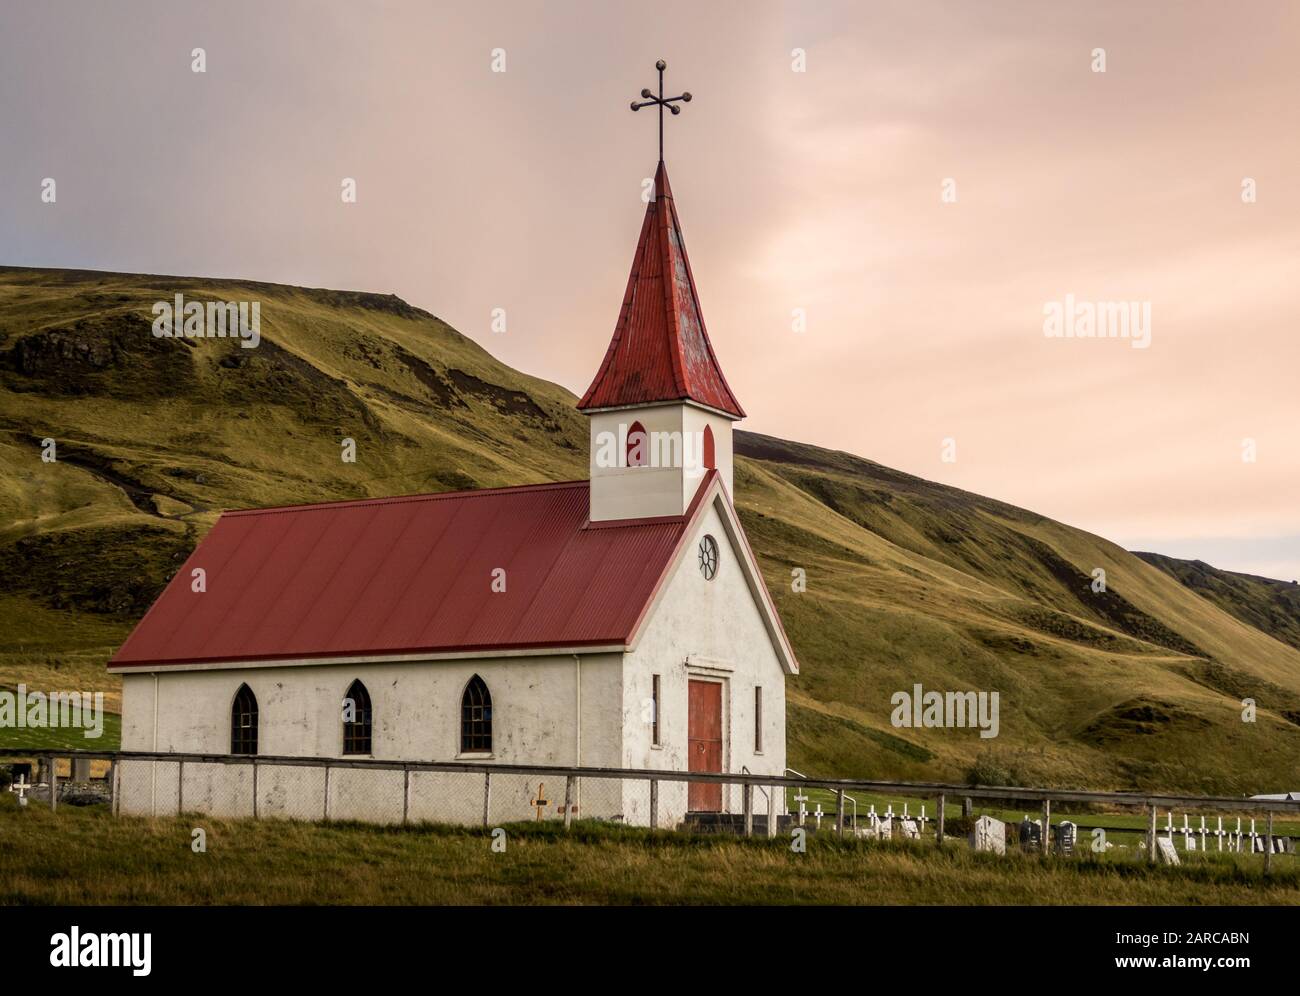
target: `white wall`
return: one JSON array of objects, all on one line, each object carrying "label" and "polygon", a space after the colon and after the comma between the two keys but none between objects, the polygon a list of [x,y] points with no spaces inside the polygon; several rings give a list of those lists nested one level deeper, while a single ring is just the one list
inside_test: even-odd
[{"label": "white wall", "polygon": [[[689,540],[682,566],[670,580],[639,643],[625,661],[623,706],[624,736],[622,767],[687,770],[688,680],[694,677],[720,681],[723,685],[723,770],[781,775],[785,767],[785,675],[743,574],[739,555],[730,542],[717,509],[709,507]],[[660,824],[669,826],[686,812],[686,783],[660,783]],[[697,567],[697,544],[705,533],[714,537],[721,551],[716,578],[707,581]],[[645,721],[645,702],[651,698],[652,674],[661,675],[660,748],[652,745],[652,725]],[[754,751],[754,686],[764,688],[763,752]],[[735,785],[724,797],[724,808],[732,812],[742,811],[741,790]],[[639,792],[625,804],[630,819],[645,824]],[[765,812],[767,800],[755,791],[755,812]],[[778,797],[778,813],[786,811],[782,799]]]},{"label": "white wall", "polygon": [[[706,472],[702,463],[701,441],[706,426],[712,429],[715,445],[715,462],[731,494],[733,484],[732,422],[728,419],[687,404],[668,404],[590,414],[591,520],[597,521],[685,514]],[[601,465],[601,435],[608,432],[614,440],[624,440],[634,422],[639,422],[648,433],[675,434],[681,441],[675,466],[652,466],[630,467]],[[624,443],[613,448],[621,455],[627,451]],[[670,449],[660,462],[668,465]],[[689,454],[685,441],[691,439]]]},{"label": "white wall", "polygon": [[[341,701],[354,678],[363,680],[373,707],[373,758],[446,762],[458,758],[461,698],[468,679],[477,672],[487,683],[493,704],[493,750],[489,760],[521,764],[617,766],[621,758],[621,654],[581,656],[581,723],[577,724],[578,667],[573,656],[533,656],[385,664],[287,666],[159,672],[156,750],[226,754],[230,748],[230,715],[234,694],[246,682],[259,701],[259,755],[342,757]],[[482,821],[482,775],[418,775],[413,782],[411,818]],[[315,818],[323,814],[319,769],[259,768],[259,812]],[[246,770],[228,765],[187,765],[184,799],[186,810],[251,812],[251,785],[241,781]],[[366,818],[366,812],[401,814],[402,791],[386,783],[384,773],[334,770],[331,775],[331,816]],[[129,761],[123,768],[122,805],[125,812],[172,812],[176,801],[176,766]],[[123,675],[123,750],[154,750],[154,676],[130,672]],[[537,786],[521,775],[493,778],[491,819],[528,819]],[[612,797],[607,812],[582,811],[586,815],[615,815],[622,801]],[[545,792],[557,802],[563,799],[563,781]],[[593,807],[610,793],[590,791],[586,800]],[[400,771],[387,777],[400,783]]]}]

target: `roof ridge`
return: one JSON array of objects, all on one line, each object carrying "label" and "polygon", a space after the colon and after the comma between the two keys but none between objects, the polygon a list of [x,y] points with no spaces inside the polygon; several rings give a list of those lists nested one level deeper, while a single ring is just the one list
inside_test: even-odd
[{"label": "roof ridge", "polygon": [[457,498],[482,497],[511,493],[550,490],[573,489],[589,487],[589,480],[575,480],[562,482],[548,482],[488,488],[355,499],[226,510],[221,516],[241,517],[299,511],[307,511],[424,501],[433,501]]}]

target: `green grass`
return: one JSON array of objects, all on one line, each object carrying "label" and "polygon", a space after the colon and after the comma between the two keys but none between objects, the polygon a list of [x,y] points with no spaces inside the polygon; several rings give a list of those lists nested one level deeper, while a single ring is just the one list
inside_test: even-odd
[{"label": "green grass", "polygon": [[[787,840],[749,840],[641,830],[579,822],[568,835],[557,823],[507,825],[506,852],[494,853],[487,831],[431,826],[387,828],[348,824],[224,821],[193,815],[177,819],[112,818],[103,807],[62,807],[56,815],[35,804],[20,810],[9,796],[0,797],[0,904],[1173,904],[1300,904],[1300,872],[1286,867],[1265,880],[1256,864],[1212,855],[1173,870],[1122,859],[1085,857],[1070,859],[975,854],[956,844],[940,852],[932,846],[877,844],[811,837],[805,854],[792,853]],[[192,853],[192,830],[206,830],[207,853]]]},{"label": "green grass", "polygon": [[19,729],[0,727],[0,748],[30,750],[35,754],[47,750],[75,750],[106,751],[117,750],[120,744],[121,722],[120,715],[104,712],[102,735],[95,739],[85,738],[82,729],[58,728]]}]

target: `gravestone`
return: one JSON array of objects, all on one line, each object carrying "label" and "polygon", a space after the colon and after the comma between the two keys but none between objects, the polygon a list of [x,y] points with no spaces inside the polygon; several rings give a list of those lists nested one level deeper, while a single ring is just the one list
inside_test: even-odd
[{"label": "gravestone", "polygon": [[921,835],[917,824],[914,819],[906,818],[901,821],[902,838],[910,840],[919,839]]},{"label": "gravestone", "polygon": [[877,822],[877,837],[881,840],[888,840],[892,839],[893,833],[893,818],[883,817]]},{"label": "gravestone", "polygon": [[971,847],[976,851],[985,851],[1005,855],[1006,837],[1006,827],[1004,822],[986,815],[978,818],[975,822],[970,837]]},{"label": "gravestone", "polygon": [[1056,849],[1059,854],[1066,855],[1072,855],[1075,846],[1077,826],[1072,821],[1066,820],[1058,824],[1056,838]]},{"label": "gravestone", "polygon": [[1026,816],[1019,825],[1019,839],[1022,850],[1033,852],[1039,850],[1041,846],[1041,838],[1042,830],[1040,825]]},{"label": "gravestone", "polygon": [[75,757],[71,763],[71,781],[80,783],[83,782],[89,782],[91,778],[91,762],[89,758]]},{"label": "gravestone", "polygon": [[1172,840],[1167,837],[1162,838],[1158,837],[1156,841],[1157,847],[1157,854],[1161,863],[1169,865],[1180,865],[1180,860]]}]

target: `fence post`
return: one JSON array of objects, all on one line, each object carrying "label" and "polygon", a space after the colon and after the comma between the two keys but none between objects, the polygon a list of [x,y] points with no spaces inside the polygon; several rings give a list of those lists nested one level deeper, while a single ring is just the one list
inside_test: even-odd
[{"label": "fence post", "polygon": [[403,770],[404,777],[403,792],[403,805],[402,824],[407,826],[409,815],[410,793],[410,781],[411,773],[409,765],[404,765]]},{"label": "fence post", "polygon": [[483,808],[482,824],[485,829],[489,824],[490,794],[490,772],[484,772]]},{"label": "fence post", "polygon": [[183,794],[184,772],[184,758],[178,760],[178,782],[177,805],[177,815],[183,814]]},{"label": "fence post", "polygon": [[57,810],[58,783],[57,758],[50,754],[47,759],[49,771],[50,799],[50,807],[52,813]]},{"label": "fence post", "polygon": [[331,767],[327,762],[324,766],[323,810],[323,820],[328,821],[330,817],[330,779]]},{"label": "fence post", "polygon": [[845,792],[842,788],[837,790],[836,815],[836,820],[837,834],[843,838],[845,827]]},{"label": "fence post", "polygon": [[945,828],[945,795],[939,794],[937,802],[936,827],[936,845],[941,848],[944,842]]},{"label": "fence post", "polygon": [[253,820],[258,819],[258,764],[255,757],[252,762],[252,804]]},{"label": "fence post", "polygon": [[569,774],[566,779],[564,810],[564,826],[567,831],[571,826],[573,793],[575,781],[575,776]]},{"label": "fence post", "polygon": [[117,761],[110,760],[106,780],[109,794],[110,808],[110,814],[116,816],[118,812],[118,795],[116,782],[118,769]]},{"label": "fence post", "polygon": [[1050,818],[1051,806],[1050,799],[1044,799],[1042,814],[1041,853],[1046,856],[1050,853]]},{"label": "fence post", "polygon": [[742,784],[742,804],[744,831],[744,835],[748,837],[753,835],[753,801],[752,797],[753,787],[751,783],[747,782]]},{"label": "fence post", "polygon": [[1156,843],[1157,827],[1157,812],[1156,807],[1153,803],[1150,807],[1149,828],[1148,841],[1149,861],[1154,864],[1157,859],[1157,847]]},{"label": "fence post", "polygon": [[778,809],[777,800],[778,785],[769,785],[768,806],[768,815],[767,836],[771,838],[775,837],[777,832]]},{"label": "fence post", "polygon": [[658,805],[659,783],[658,779],[650,779],[649,785],[650,789],[650,800],[649,825],[652,830],[658,828]]},{"label": "fence post", "polygon": [[1273,826],[1273,813],[1271,810],[1267,813],[1266,844],[1264,866],[1264,874],[1268,876],[1271,872],[1271,859],[1274,845]]}]

